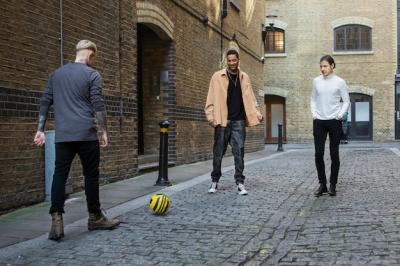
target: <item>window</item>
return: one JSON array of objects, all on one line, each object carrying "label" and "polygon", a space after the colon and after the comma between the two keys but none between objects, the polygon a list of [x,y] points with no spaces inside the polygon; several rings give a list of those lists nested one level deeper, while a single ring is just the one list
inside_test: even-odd
[{"label": "window", "polygon": [[360,25],[347,25],[336,28],[334,31],[334,51],[372,51],[371,28],[366,26]]},{"label": "window", "polygon": [[285,51],[285,31],[281,29],[277,28],[268,27],[266,28],[265,41],[265,53],[284,53]]}]

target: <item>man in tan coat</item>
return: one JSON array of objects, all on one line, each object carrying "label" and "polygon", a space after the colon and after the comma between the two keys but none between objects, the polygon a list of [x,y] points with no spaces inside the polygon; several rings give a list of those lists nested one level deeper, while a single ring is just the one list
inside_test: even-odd
[{"label": "man in tan coat", "polygon": [[214,73],[211,79],[205,109],[205,113],[210,126],[215,129],[214,135],[213,158],[213,170],[211,174],[212,183],[208,193],[215,193],[218,188],[218,182],[221,176],[221,165],[222,159],[226,151],[228,143],[231,145],[235,164],[235,179],[239,195],[248,195],[244,185],[245,176],[243,175],[244,165],[244,147],[246,131],[244,127],[258,125],[263,119],[263,117],[258,109],[258,105],[254,95],[248,75],[238,69],[239,61],[239,53],[235,50],[229,50],[226,56],[228,67]]}]

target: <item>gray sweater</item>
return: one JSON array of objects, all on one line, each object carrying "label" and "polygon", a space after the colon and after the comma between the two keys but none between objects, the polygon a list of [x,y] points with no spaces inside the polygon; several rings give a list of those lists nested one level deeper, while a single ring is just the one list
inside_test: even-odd
[{"label": "gray sweater", "polygon": [[319,76],[314,79],[312,85],[311,105],[311,109],[312,115],[314,119],[326,120],[335,119],[341,119],[348,109],[350,104],[348,91],[346,83],[344,80],[332,73],[332,74],[326,77],[322,75]]},{"label": "gray sweater", "polygon": [[101,94],[102,90],[102,80],[100,75],[97,71],[85,64],[81,63],[70,63],[61,67],[51,74],[44,94],[41,100],[40,111],[40,115],[46,115],[50,106],[53,105],[54,109],[55,123],[55,142],[88,141],[98,140],[95,119],[95,112],[101,112],[105,110],[104,101]]}]

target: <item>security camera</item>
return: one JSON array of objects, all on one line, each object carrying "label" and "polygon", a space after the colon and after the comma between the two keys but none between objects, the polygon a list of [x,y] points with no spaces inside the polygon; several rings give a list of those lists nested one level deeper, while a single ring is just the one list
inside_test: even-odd
[{"label": "security camera", "polygon": [[260,60],[263,64],[264,63],[264,59],[265,61],[264,56],[262,56],[261,58],[260,56]]}]

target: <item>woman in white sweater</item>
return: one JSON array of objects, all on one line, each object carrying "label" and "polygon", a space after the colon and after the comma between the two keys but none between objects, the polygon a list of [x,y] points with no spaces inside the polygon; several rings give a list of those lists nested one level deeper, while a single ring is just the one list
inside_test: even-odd
[{"label": "woman in white sweater", "polygon": [[[336,196],[336,187],[340,165],[339,152],[339,147],[342,131],[342,117],[347,112],[350,102],[346,82],[341,78],[334,74],[335,63],[333,57],[326,55],[320,59],[320,70],[322,75],[315,78],[312,84],[311,109],[313,120],[313,130],[315,150],[315,160],[320,186],[314,195],[318,197],[327,192],[332,196]],[[324,153],[326,138],[329,133],[331,165],[330,183],[329,192],[327,186],[327,181],[325,172]]]}]

